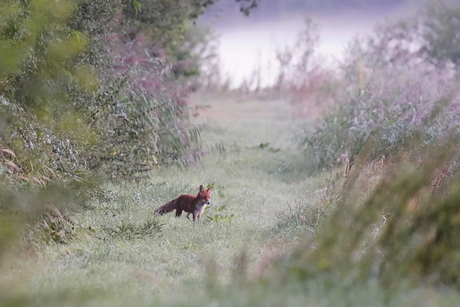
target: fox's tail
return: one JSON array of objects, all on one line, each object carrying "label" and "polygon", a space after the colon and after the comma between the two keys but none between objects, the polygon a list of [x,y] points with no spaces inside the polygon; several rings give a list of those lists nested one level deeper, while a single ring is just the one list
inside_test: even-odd
[{"label": "fox's tail", "polygon": [[161,206],[154,211],[154,214],[158,215],[162,215],[171,212],[176,209],[176,199],[173,200]]}]

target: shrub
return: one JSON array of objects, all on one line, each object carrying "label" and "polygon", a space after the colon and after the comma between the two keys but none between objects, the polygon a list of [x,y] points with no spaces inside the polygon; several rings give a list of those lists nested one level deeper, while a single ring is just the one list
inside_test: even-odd
[{"label": "shrub", "polygon": [[359,153],[366,142],[370,141],[374,143],[371,159],[383,157],[387,158],[404,149],[408,150],[412,147],[411,140],[417,135],[425,146],[446,135],[458,125],[460,101],[456,89],[455,65],[437,66],[427,59],[424,47],[419,47],[423,42],[423,38],[418,29],[437,16],[425,15],[421,19],[404,21],[397,24],[389,24],[377,28],[371,36],[364,39],[357,39],[350,44],[341,68],[342,85],[337,105],[324,117],[313,134],[299,134],[300,145],[304,147],[305,167],[311,171],[315,171],[330,167],[345,158],[349,158]]}]

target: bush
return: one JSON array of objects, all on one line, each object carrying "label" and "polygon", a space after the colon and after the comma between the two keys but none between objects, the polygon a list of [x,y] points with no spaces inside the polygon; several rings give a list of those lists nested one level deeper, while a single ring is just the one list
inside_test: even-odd
[{"label": "bush", "polygon": [[374,144],[370,159],[376,159],[381,157],[388,158],[402,150],[410,150],[414,138],[422,139],[422,144],[429,145],[434,141],[447,135],[458,125],[460,100],[457,91],[456,67],[452,64],[440,66],[433,64],[424,52],[423,36],[418,29],[427,23],[439,21],[437,15],[423,15],[421,19],[404,21],[397,24],[388,24],[376,29],[373,35],[365,39],[357,39],[350,44],[341,68],[342,85],[337,105],[324,117],[313,134],[299,134],[300,144],[304,149],[304,167],[313,172],[332,166],[344,159],[349,159],[359,153],[368,141]]}]

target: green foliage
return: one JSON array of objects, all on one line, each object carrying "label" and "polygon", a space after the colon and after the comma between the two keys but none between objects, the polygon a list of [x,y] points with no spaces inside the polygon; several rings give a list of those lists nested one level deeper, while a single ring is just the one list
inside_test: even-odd
[{"label": "green foliage", "polygon": [[73,1],[46,1],[29,3],[14,1],[6,5],[5,10],[13,11],[1,29],[2,61],[10,64],[0,64],[1,126],[0,145],[14,154],[14,162],[17,167],[12,171],[17,177],[42,182],[66,173],[73,173],[81,167],[80,161],[76,161],[75,152],[83,149],[85,145],[94,143],[95,137],[84,121],[85,115],[74,108],[66,89],[69,85],[82,88],[81,79],[91,80],[94,76],[83,66],[71,66],[69,60],[81,53],[87,44],[87,40],[84,35],[68,27],[66,23],[74,11]]},{"label": "green foliage", "polygon": [[[76,27],[81,28],[90,33],[96,33],[82,61],[90,61],[102,81],[98,89],[90,95],[83,97],[92,101],[90,106],[91,116],[89,120],[99,136],[99,143],[85,154],[91,158],[88,165],[91,170],[104,173],[114,180],[140,177],[153,168],[174,164],[188,165],[200,156],[195,154],[199,144],[200,131],[199,127],[188,127],[187,119],[188,113],[184,100],[187,90],[174,76],[175,70],[171,69],[175,60],[159,56],[162,44],[156,36],[145,37],[143,32],[149,27],[166,20],[153,19],[148,21],[152,24],[146,25],[139,14],[130,15],[125,19],[120,17],[113,19],[123,3],[112,6],[106,1],[81,2],[79,14],[72,20]],[[165,34],[172,35],[180,26],[172,23],[164,28]],[[176,7],[175,13],[186,21],[187,17]],[[133,20],[138,22],[139,28],[130,27]],[[104,55],[107,49],[111,50],[111,58]],[[122,28],[127,35],[115,33]],[[151,6],[144,5],[141,11],[147,10]],[[124,10],[130,10],[128,6],[123,6]],[[88,18],[91,22],[85,23]]]},{"label": "green foliage", "polygon": [[[233,214],[226,214],[225,211],[227,211],[227,206],[225,205],[223,205],[216,208],[212,208],[212,213],[208,213],[207,216],[207,218],[211,221],[216,222],[225,221],[229,221],[233,219],[235,215]],[[218,212],[216,214],[212,215],[214,212]]]},{"label": "green foliage", "polygon": [[[178,83],[173,71],[166,73],[169,64],[159,57],[148,60],[159,64],[153,67],[134,67],[119,74],[115,71],[117,61],[115,52],[111,58],[105,53],[113,47],[106,38],[109,34],[127,26],[113,18],[129,3],[139,13],[140,3],[136,1],[69,1],[32,2],[12,1],[3,3],[0,30],[1,57],[0,62],[0,144],[4,158],[1,164],[4,173],[14,180],[38,183],[43,185],[54,180],[59,180],[84,190],[93,190],[95,177],[109,176],[113,179],[131,178],[152,168],[170,164],[189,164],[199,157],[197,151],[200,134],[199,127],[186,127],[187,111],[183,100],[186,90],[171,84]],[[136,88],[139,78],[145,78],[143,69],[153,70],[160,79],[155,86],[167,89],[146,93]],[[184,22],[190,17],[181,7],[168,7],[169,12]],[[172,21],[162,28],[163,34],[172,33],[182,26]],[[198,73],[196,67],[183,72],[184,77]],[[162,16],[161,20],[152,18],[149,25],[162,22],[166,19]],[[145,5],[146,12],[152,6]]]},{"label": "green foliage", "polygon": [[[142,4],[138,1],[81,1],[68,0],[35,2],[11,1],[3,3],[0,27],[0,115],[0,147],[15,154],[14,159],[7,159],[2,165],[16,179],[44,183],[53,180],[88,182],[101,175],[116,179],[135,177],[153,168],[173,164],[188,165],[195,162],[202,154],[199,150],[200,127],[190,127],[187,122],[188,112],[184,98],[187,93],[191,77],[201,75],[201,66],[215,54],[207,50],[210,41],[209,30],[201,32],[188,24],[199,16],[212,1],[149,1]],[[125,32],[127,36],[115,42],[110,36]],[[144,54],[150,54],[143,58],[136,56]],[[129,61],[120,66],[120,61]],[[128,55],[134,50],[134,57]]]},{"label": "green foliage", "polygon": [[105,232],[111,237],[114,238],[118,237],[127,240],[132,240],[138,238],[142,238],[146,236],[153,236],[161,232],[161,228],[162,224],[160,223],[158,219],[152,218],[139,225],[129,222],[121,222],[121,224],[115,227],[111,228],[109,227],[105,228]]},{"label": "green foliage", "polygon": [[[68,89],[74,88],[83,93],[91,90],[97,80],[93,73],[85,64],[76,65],[71,61],[81,54],[88,44],[88,37],[80,32],[71,28],[68,23],[76,8],[76,1],[43,1],[11,1],[2,3],[0,30],[0,159],[0,184],[3,196],[0,200],[0,215],[17,224],[17,234],[23,235],[25,223],[38,226],[35,230],[58,242],[64,242],[71,234],[65,226],[63,216],[41,216],[50,207],[58,208],[71,203],[83,203],[97,189],[91,181],[92,175],[87,172],[80,152],[95,144],[97,138],[86,122],[86,112],[76,107]],[[9,246],[0,242],[0,249],[12,248],[17,242],[11,240]],[[12,224],[2,223],[1,230],[8,234]]]},{"label": "green foliage", "polygon": [[131,7],[137,15],[140,12],[142,7],[141,3],[135,0],[132,0],[131,3]]}]

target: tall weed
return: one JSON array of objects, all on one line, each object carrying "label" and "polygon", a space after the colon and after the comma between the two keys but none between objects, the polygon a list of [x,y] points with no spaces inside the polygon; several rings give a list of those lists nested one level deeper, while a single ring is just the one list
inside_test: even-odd
[{"label": "tall weed", "polygon": [[[456,239],[460,231],[459,183],[458,135],[453,135],[428,147],[411,156],[400,154],[398,162],[382,165],[380,177],[373,183],[368,179],[367,170],[370,166],[365,163],[359,163],[351,170],[349,179],[343,187],[338,187],[340,198],[329,215],[316,227],[316,236],[295,248],[291,255],[280,260],[274,271],[278,279],[310,280],[320,276],[328,278],[332,283],[338,280],[362,283],[377,283],[390,292],[407,284],[419,287],[427,285],[455,287],[459,287],[460,246]],[[368,157],[362,157],[360,161],[368,161]]]},{"label": "tall weed", "polygon": [[422,52],[423,37],[419,30],[425,22],[431,21],[436,18],[428,14],[417,19],[411,19],[395,24],[386,24],[377,28],[371,36],[357,39],[350,43],[340,69],[341,86],[337,88],[336,105],[324,116],[314,132],[304,131],[298,134],[300,144],[304,152],[304,160],[301,166],[311,172],[329,168],[360,153],[366,143],[370,141],[374,143],[371,159],[388,158],[403,150],[410,150],[413,146],[412,141],[415,136],[422,141],[414,146],[428,145],[450,133],[459,123],[460,98],[458,90],[457,66],[452,62],[448,65],[439,66],[427,59],[426,54]]}]

